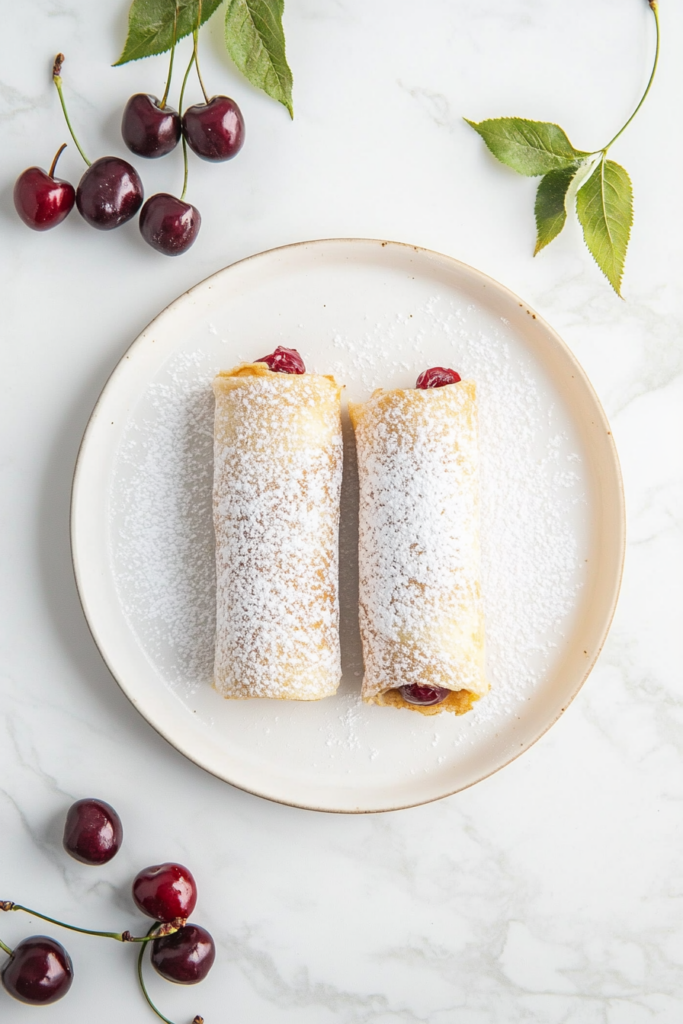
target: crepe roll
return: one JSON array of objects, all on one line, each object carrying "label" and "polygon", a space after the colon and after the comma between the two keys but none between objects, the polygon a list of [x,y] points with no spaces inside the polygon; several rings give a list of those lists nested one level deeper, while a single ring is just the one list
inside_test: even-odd
[{"label": "crepe roll", "polygon": [[474,381],[462,381],[455,371],[437,366],[420,375],[416,389],[376,390],[366,403],[348,405],[357,443],[360,497],[359,514],[359,614],[365,666],[362,695],[366,703],[414,710],[429,715],[446,711],[463,715],[488,691],[484,661],[484,624],[480,579],[478,448],[476,389]]},{"label": "crepe roll", "polygon": [[335,694],[341,678],[338,589],[338,535],[342,458],[340,388],[332,377],[307,373],[296,350],[279,348],[271,356],[218,374],[213,383],[215,400],[213,511],[216,543],[217,607],[214,686],[226,698],[265,698],[313,700]]}]

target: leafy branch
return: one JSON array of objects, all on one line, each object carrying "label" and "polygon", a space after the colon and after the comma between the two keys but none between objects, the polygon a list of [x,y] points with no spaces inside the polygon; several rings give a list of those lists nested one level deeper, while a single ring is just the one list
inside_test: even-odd
[{"label": "leafy branch", "polygon": [[225,40],[227,51],[237,67],[252,84],[283,104],[293,118],[292,91],[292,74],[286,59],[283,24],[284,0],[133,0],[129,11],[128,32],[123,51],[115,66],[172,50],[177,40],[191,34],[212,17],[222,4],[225,8]]},{"label": "leafy branch", "polygon": [[648,0],[656,24],[656,47],[652,70],[646,89],[632,114],[612,139],[599,150],[588,152],[575,149],[562,128],[555,124],[512,117],[485,120],[478,123],[464,119],[482,138],[490,151],[498,160],[522,175],[541,178],[536,194],[535,213],[537,232],[534,256],[560,234],[566,222],[568,198],[573,185],[576,189],[576,211],[588,249],[617,294],[621,297],[621,284],[633,217],[633,193],[630,178],[625,169],[607,157],[608,151],[631,123],[641,108],[651,88],[658,65],[661,35],[657,0]]}]

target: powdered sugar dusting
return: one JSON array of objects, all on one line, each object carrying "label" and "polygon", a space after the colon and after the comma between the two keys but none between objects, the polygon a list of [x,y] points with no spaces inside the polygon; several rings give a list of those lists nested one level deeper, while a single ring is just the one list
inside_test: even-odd
[{"label": "powdered sugar dusting", "polygon": [[[584,559],[580,550],[574,508],[587,503],[580,471],[581,457],[577,450],[567,452],[567,430],[556,402],[538,387],[538,371],[528,355],[519,357],[508,342],[504,328],[472,329],[469,315],[475,307],[463,308],[435,294],[411,313],[400,312],[369,326],[359,338],[336,334],[332,343],[343,356],[333,367],[345,366],[345,375],[367,389],[410,386],[405,376],[429,365],[435,334],[443,341],[444,363],[476,382],[479,408],[481,512],[481,576],[486,628],[486,671],[492,689],[462,721],[465,730],[457,740],[465,739],[467,729],[512,714],[542,677],[572,627],[569,619],[583,582]],[[405,359],[391,358],[394,347],[412,319],[416,324]]]},{"label": "powdered sugar dusting", "polygon": [[118,465],[111,492],[112,554],[117,571],[117,587],[125,612],[134,626],[151,661],[162,666],[170,684],[194,691],[211,677],[215,628],[215,566],[212,518],[213,432],[214,400],[210,385],[214,372],[201,352],[178,355],[150,387],[145,412],[138,418],[132,418],[118,453]]},{"label": "powdered sugar dusting", "polygon": [[446,388],[377,392],[366,404],[352,406],[360,466],[360,621],[366,657],[363,697],[374,698],[396,688],[397,683],[444,687],[483,696],[488,688],[483,671],[483,628],[480,586],[478,448],[474,382],[464,381]]},{"label": "powdered sugar dusting", "polygon": [[214,514],[217,551],[217,602],[215,686],[224,697],[264,697],[312,700],[335,693],[341,677],[338,625],[338,530],[342,461],[342,446],[338,387],[324,376],[271,373],[261,365],[245,376],[220,375],[215,381]]},{"label": "powdered sugar dusting", "polygon": [[[288,305],[292,282],[284,278],[256,311],[248,294],[243,311],[231,295],[228,315],[215,308],[159,371],[130,415],[119,448],[110,499],[111,566],[126,617],[153,669],[211,735],[223,735],[227,746],[286,770],[290,760],[330,777],[409,779],[427,772],[450,771],[454,763],[501,735],[548,675],[572,632],[575,612],[585,577],[590,511],[582,452],[566,408],[536,360],[508,325],[448,288],[438,291],[425,280],[392,282],[390,304],[370,274],[352,269],[335,292],[311,274],[307,309]],[[215,627],[215,581],[212,515],[213,375],[243,360],[259,356],[277,343],[298,348],[311,371],[334,374],[353,401],[365,401],[375,388],[412,387],[420,371],[431,365],[449,365],[477,384],[480,443],[481,578],[486,630],[486,673],[492,689],[467,715],[423,718],[415,713],[360,704],[361,662],[358,627],[357,500],[352,436],[347,423],[340,551],[341,651],[344,676],[338,694],[319,702],[223,701],[211,688]],[[358,293],[350,311],[348,297],[355,285]]]}]

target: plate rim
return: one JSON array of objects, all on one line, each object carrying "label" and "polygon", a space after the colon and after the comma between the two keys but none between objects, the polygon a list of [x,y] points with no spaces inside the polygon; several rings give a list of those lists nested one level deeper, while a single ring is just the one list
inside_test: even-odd
[{"label": "plate rim", "polygon": [[[85,620],[92,639],[108,670],[124,695],[143,718],[174,750],[207,773],[241,791],[285,806],[331,814],[362,814],[385,813],[426,805],[467,790],[504,769],[533,747],[557,722],[576,698],[592,671],[603,649],[613,621],[622,585],[626,547],[626,520],[625,497],[620,461],[608,419],[594,387],[576,356],[553,327],[531,306],[505,285],[476,268],[452,256],[419,245],[387,239],[349,236],[303,240],[274,247],[251,254],[221,268],[191,286],[162,308],[125,349],[107,376],[90,414],[78,448],[71,485],[69,517],[70,552],[76,588]],[[378,808],[326,807],[273,795],[225,777],[177,745],[162,725],[148,718],[125,683],[115,671],[97,636],[90,614],[79,562],[77,527],[78,505],[83,486],[84,468],[89,442],[99,419],[99,412],[112,382],[134,350],[143,343],[153,326],[182,301],[217,277],[253,261],[296,249],[332,245],[350,245],[410,250],[441,261],[466,273],[485,287],[489,285],[500,294],[513,300],[537,321],[575,371],[608,438],[608,445],[619,520],[611,525],[616,532],[617,570],[612,581],[602,627],[592,653],[576,684],[560,709],[533,738],[499,765],[469,781],[445,792],[428,797]]]}]

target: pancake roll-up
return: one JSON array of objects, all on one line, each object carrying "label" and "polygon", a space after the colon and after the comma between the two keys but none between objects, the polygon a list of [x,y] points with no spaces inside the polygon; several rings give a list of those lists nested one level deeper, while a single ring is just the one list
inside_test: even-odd
[{"label": "pancake roll-up", "polygon": [[338,617],[338,534],[342,457],[340,389],[332,377],[302,372],[273,372],[262,360],[217,374],[213,386],[216,400],[214,443],[214,520],[216,544],[217,606],[214,687],[226,698],[264,697],[312,701],[335,693],[341,677]]},{"label": "pancake roll-up", "polygon": [[359,528],[360,620],[365,666],[362,696],[367,703],[407,708],[424,714],[465,713],[489,689],[484,670],[484,626],[480,580],[478,449],[476,389],[473,381],[461,381],[444,386],[375,392],[366,403],[349,405],[357,443],[360,493]]}]

